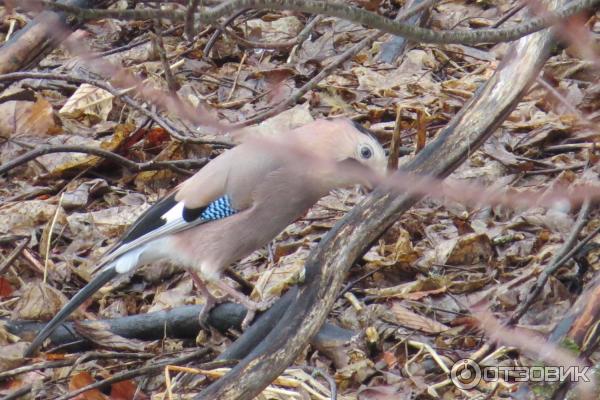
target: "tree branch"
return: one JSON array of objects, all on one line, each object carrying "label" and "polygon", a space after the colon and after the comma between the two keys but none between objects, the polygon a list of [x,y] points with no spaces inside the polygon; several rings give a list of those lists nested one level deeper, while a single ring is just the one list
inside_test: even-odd
[{"label": "tree branch", "polygon": [[[198,317],[204,305],[187,305],[168,310],[97,321],[105,325],[107,330],[116,335],[131,339],[158,340],[168,337],[186,339],[195,338],[202,328]],[[283,299],[265,313],[261,314],[240,339],[233,342],[216,360],[235,360],[243,358],[253,350],[278,322],[290,303],[298,288],[294,287],[284,294]],[[357,347],[363,350],[364,344],[354,339],[360,336],[355,332],[330,324],[324,324],[312,340],[311,344],[333,361],[338,368],[344,368],[350,363],[351,353]],[[233,303],[223,303],[212,309],[207,322],[213,327],[224,333],[231,329],[239,329],[246,312],[243,306]],[[51,346],[60,347],[62,351],[75,352],[89,349],[92,344],[75,330],[73,321],[61,325],[50,337]],[[33,337],[46,325],[42,322],[23,320],[5,320],[5,328],[13,334],[24,338]],[[0,379],[28,371],[13,371],[0,372]],[[77,324],[85,324],[87,321],[78,321]]]},{"label": "tree branch", "polygon": [[[371,12],[341,3],[336,3],[319,0],[231,0],[211,8],[201,10],[199,17],[200,22],[213,25],[220,18],[234,13],[242,8],[290,10],[315,14],[320,14],[343,19],[417,42],[447,44],[460,44],[471,45],[481,43],[496,43],[516,40],[549,27],[564,19],[588,9],[592,9],[600,4],[600,0],[582,0],[570,3],[552,13],[543,16],[531,18],[527,22],[508,29],[482,29],[475,31],[436,31],[408,24],[400,23]],[[68,6],[48,1],[42,3],[49,8],[71,13],[80,19],[99,19],[103,18],[138,19],[169,18],[174,22],[181,22],[185,20],[187,12],[163,10],[116,10],[86,9]]]},{"label": "tree branch", "polygon": [[46,154],[63,152],[72,153],[84,153],[102,157],[125,167],[135,172],[166,169],[169,169],[177,173],[190,174],[190,172],[182,169],[200,168],[209,161],[205,158],[197,160],[151,161],[139,163],[130,160],[120,155],[104,149],[75,145],[54,145],[38,147],[0,166],[0,176],[10,170]]}]

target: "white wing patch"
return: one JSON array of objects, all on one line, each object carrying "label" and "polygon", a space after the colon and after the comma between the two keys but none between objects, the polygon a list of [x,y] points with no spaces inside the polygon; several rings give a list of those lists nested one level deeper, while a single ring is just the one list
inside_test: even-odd
[{"label": "white wing patch", "polygon": [[116,271],[121,274],[127,273],[131,271],[138,266],[139,259],[141,254],[146,250],[146,245],[141,245],[136,248],[132,249],[124,254],[117,258],[114,263]]},{"label": "white wing patch", "polygon": [[182,220],[183,219],[183,215],[184,205],[183,201],[180,201],[166,213],[160,218],[166,221],[166,225],[169,225],[176,221]]},{"label": "white wing patch", "polygon": [[165,224],[128,243],[124,243],[109,253],[104,261],[114,265],[118,272],[125,273],[130,271],[138,265],[139,258],[145,256],[144,252],[150,248],[146,245],[153,241],[166,235],[173,234],[200,224],[207,221],[200,219],[190,222],[186,222],[183,217],[184,202],[179,202],[160,217],[165,221]]}]

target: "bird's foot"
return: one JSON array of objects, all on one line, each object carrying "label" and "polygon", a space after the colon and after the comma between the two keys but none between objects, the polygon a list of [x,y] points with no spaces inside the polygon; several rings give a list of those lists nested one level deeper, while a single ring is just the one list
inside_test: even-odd
[{"label": "bird's foot", "polygon": [[242,331],[244,331],[248,328],[255,317],[256,316],[256,312],[261,311],[265,311],[273,305],[277,298],[273,298],[268,300],[257,302],[250,301],[246,304],[243,304],[247,307],[247,312],[242,322],[241,327]]},{"label": "bird's foot", "polygon": [[255,317],[257,311],[263,311],[269,308],[273,304],[276,299],[272,299],[270,300],[257,302],[250,300],[247,296],[233,288],[221,280],[216,280],[211,282],[229,297],[229,298],[242,305],[248,310],[242,322],[241,328],[243,332],[248,327]]},{"label": "bird's foot", "polygon": [[206,330],[209,330],[208,318],[212,309],[216,306],[227,301],[228,301],[228,296],[222,296],[218,297],[211,294],[207,294],[209,295],[205,295],[205,303],[199,315],[199,322],[201,327]]}]

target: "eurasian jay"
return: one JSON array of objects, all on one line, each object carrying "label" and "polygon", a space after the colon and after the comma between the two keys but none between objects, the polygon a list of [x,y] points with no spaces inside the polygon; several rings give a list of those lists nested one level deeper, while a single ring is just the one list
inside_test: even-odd
[{"label": "eurasian jay", "polygon": [[131,273],[138,266],[161,259],[169,259],[185,267],[200,291],[207,296],[201,319],[205,317],[217,300],[206,289],[205,283],[210,283],[249,309],[243,327],[253,318],[255,312],[266,308],[267,304],[254,302],[221,279],[222,272],[230,265],[266,245],[332,189],[357,184],[368,185],[372,177],[385,173],[386,157],[383,149],[367,130],[347,119],[321,119],[287,132],[268,136],[251,136],[236,147],[221,154],[180,185],[170,194],[145,211],[118,242],[100,260],[98,274],[69,301],[41,331],[26,351],[30,356],[73,311],[105,284],[118,275]]}]

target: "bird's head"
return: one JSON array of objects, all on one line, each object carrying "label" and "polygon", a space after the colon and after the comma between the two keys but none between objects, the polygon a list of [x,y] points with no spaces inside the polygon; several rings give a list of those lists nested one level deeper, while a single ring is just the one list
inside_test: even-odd
[{"label": "bird's head", "polygon": [[361,184],[368,189],[372,188],[379,178],[384,177],[386,173],[387,158],[383,148],[367,129],[349,119],[337,118],[335,119],[320,119],[296,129],[306,150],[313,155],[325,160],[336,161],[334,165],[327,175],[332,179],[335,186],[345,186],[353,184]]}]

